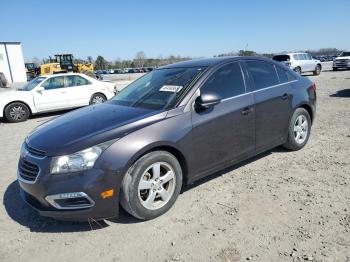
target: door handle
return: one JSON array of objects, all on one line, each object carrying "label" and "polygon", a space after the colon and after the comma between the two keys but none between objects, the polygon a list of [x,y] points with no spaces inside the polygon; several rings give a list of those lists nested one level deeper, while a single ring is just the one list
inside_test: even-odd
[{"label": "door handle", "polygon": [[245,107],[241,112],[242,115],[247,115],[252,111],[251,107]]},{"label": "door handle", "polygon": [[288,97],[287,93],[286,93],[281,96],[282,100],[286,100]]}]

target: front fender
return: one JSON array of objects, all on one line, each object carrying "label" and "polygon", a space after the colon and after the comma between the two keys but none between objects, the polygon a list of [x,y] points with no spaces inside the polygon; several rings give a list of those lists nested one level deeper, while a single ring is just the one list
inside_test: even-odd
[{"label": "front fender", "polygon": [[[125,136],[118,140],[106,150],[95,164],[96,167],[110,170],[120,174],[124,175],[132,164],[140,157],[147,152],[148,152],[160,147],[169,147],[181,153],[186,160],[191,155],[192,149],[192,145],[190,142],[190,131],[192,128],[190,113],[183,113],[178,115],[166,118],[161,121],[140,129]],[[180,127],[179,123],[183,124]]]}]

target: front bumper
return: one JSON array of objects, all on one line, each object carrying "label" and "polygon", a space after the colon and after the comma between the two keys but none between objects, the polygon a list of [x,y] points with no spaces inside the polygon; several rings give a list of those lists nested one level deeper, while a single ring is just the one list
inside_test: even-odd
[{"label": "front bumper", "polygon": [[350,62],[348,61],[335,61],[333,64],[333,68],[350,68]]},{"label": "front bumper", "polygon": [[[38,211],[40,215],[64,220],[85,221],[90,218],[101,219],[116,217],[119,213],[119,192],[121,176],[114,172],[108,170],[96,169],[92,169],[82,172],[78,172],[67,174],[59,174],[51,175],[48,171],[50,159],[44,158],[40,159],[29,156],[25,156],[25,160],[34,164],[40,167],[39,174],[34,182],[25,181],[18,172],[18,180],[20,187],[20,193],[22,198],[33,208]],[[47,196],[60,195],[73,192],[82,192],[88,196],[91,201],[92,205],[85,207],[62,209],[53,205],[47,200]],[[113,196],[106,198],[101,197],[101,193],[112,188],[114,191]],[[23,159],[20,159],[20,164]]]}]

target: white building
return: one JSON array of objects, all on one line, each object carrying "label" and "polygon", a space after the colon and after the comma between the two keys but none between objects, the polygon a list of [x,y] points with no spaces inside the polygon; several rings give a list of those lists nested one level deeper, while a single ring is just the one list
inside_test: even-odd
[{"label": "white building", "polygon": [[0,42],[0,72],[4,73],[4,74],[7,79],[9,83],[20,82],[26,82],[27,80],[25,66],[22,51],[21,42]]}]

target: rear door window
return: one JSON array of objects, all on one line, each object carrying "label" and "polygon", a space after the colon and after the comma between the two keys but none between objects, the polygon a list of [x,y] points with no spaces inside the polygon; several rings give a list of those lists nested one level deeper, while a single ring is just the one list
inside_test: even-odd
[{"label": "rear door window", "polygon": [[254,86],[254,90],[258,90],[272,86],[279,84],[279,80],[275,69],[273,64],[263,61],[248,61],[246,62],[248,70],[253,80]]},{"label": "rear door window", "polygon": [[211,75],[201,88],[201,92],[213,92],[219,95],[223,99],[232,97],[246,93],[245,92],[245,86],[241,68],[238,62],[236,62],[224,66],[218,69],[215,73]]},{"label": "rear door window", "polygon": [[298,55],[296,54],[293,55],[294,60],[300,60]]},{"label": "rear door window", "polygon": [[306,54],[298,54],[299,60],[307,60],[307,58]]},{"label": "rear door window", "polygon": [[78,75],[72,75],[70,76],[65,76],[66,80],[66,83],[67,87],[80,86],[84,85],[88,85],[91,84],[88,80]]}]

